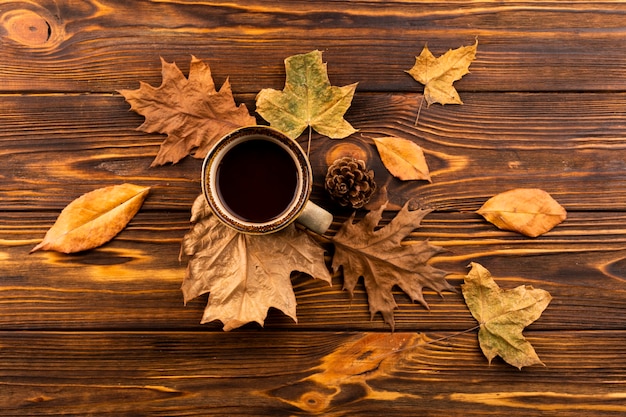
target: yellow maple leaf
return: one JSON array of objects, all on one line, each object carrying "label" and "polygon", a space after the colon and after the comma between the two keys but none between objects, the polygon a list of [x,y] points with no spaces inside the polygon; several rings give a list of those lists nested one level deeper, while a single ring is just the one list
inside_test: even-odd
[{"label": "yellow maple leaf", "polygon": [[550,302],[552,297],[547,291],[526,285],[522,285],[510,290],[502,290],[493,279],[489,271],[480,264],[472,262],[470,271],[465,278],[462,290],[467,305],[475,319],[479,322],[479,330],[478,337],[481,349],[490,363],[494,357],[499,356],[509,364],[520,369],[525,366],[538,365],[543,365],[530,342],[526,340],[522,334],[523,329],[539,318]]},{"label": "yellow maple leaf", "polygon": [[477,39],[475,44],[470,46],[464,46],[447,52],[439,57],[435,57],[426,45],[411,69],[407,71],[413,78],[424,85],[424,96],[429,107],[432,103],[449,104],[463,104],[462,100],[453,85],[454,82],[462,78],[465,74],[469,73],[469,67],[475,57],[478,44]]},{"label": "yellow maple leaf", "polygon": [[328,77],[326,64],[322,60],[322,53],[317,50],[305,54],[295,55],[285,59],[286,78],[284,90],[280,91],[268,88],[260,91],[256,99],[257,112],[274,127],[283,132],[294,140],[309,126],[319,133],[334,139],[343,139],[356,131],[343,117],[351,104],[357,83],[339,87],[331,85]]}]

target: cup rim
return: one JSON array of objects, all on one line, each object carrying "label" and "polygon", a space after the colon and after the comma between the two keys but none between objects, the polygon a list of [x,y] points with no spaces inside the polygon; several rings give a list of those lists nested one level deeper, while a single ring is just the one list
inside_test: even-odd
[{"label": "cup rim", "polygon": [[[226,134],[211,147],[203,161],[201,184],[204,197],[213,213],[223,224],[234,229],[239,232],[249,234],[264,234],[282,230],[294,221],[304,209],[312,190],[312,170],[307,155],[298,142],[277,129],[263,125],[253,125],[238,128]],[[289,207],[277,217],[266,222],[261,223],[245,221],[227,210],[218,198],[215,183],[215,172],[219,163],[221,155],[236,145],[252,138],[267,138],[283,147],[295,159],[299,177],[297,194]]]}]

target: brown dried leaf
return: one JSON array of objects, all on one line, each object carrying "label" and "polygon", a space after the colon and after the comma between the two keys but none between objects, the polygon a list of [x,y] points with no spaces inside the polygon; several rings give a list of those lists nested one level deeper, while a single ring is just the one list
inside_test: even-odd
[{"label": "brown dried leaf", "polygon": [[519,368],[539,364],[543,365],[531,344],[526,340],[522,334],[523,329],[539,318],[551,300],[551,295],[544,290],[522,285],[510,290],[502,290],[493,279],[489,271],[480,264],[472,263],[470,272],[465,278],[465,282],[462,286],[462,290],[466,303],[475,319],[479,322],[480,327],[478,337],[481,349],[490,363],[495,356],[499,356],[511,365]]},{"label": "brown dried leaf", "polygon": [[42,242],[32,248],[31,253],[40,250],[51,250],[66,253],[78,252],[98,247],[109,241],[124,229],[140,208],[149,192],[149,187],[143,187],[131,184],[124,184],[97,189],[85,194],[76,199],[63,209],[55,223],[47,232]]},{"label": "brown dried leaf", "polygon": [[454,82],[462,78],[465,74],[469,73],[469,67],[475,58],[478,43],[477,39],[475,44],[470,46],[465,46],[452,50],[447,51],[444,55],[436,58],[425,45],[420,55],[416,57],[416,61],[414,65],[408,72],[413,78],[424,85],[424,96],[429,107],[432,103],[449,104],[462,104],[459,94],[453,86]]},{"label": "brown dried leaf", "polygon": [[488,200],[477,212],[491,223],[504,230],[515,231],[530,237],[536,237],[547,232],[567,218],[566,210],[546,192],[540,189],[519,188],[507,191],[497,195]]},{"label": "brown dried leaf", "polygon": [[296,321],[296,302],[290,279],[291,271],[300,271],[330,283],[330,274],[324,262],[324,250],[306,233],[291,225],[281,231],[264,235],[251,235],[240,233],[224,225],[212,214],[204,197],[200,194],[192,208],[192,228],[185,236],[182,243],[182,252],[190,258],[182,287],[185,302],[205,293],[211,293],[201,323],[219,320],[224,324],[224,330],[229,331],[250,322],[256,322],[263,326],[269,307],[275,307]]},{"label": "brown dried leaf", "polygon": [[439,293],[445,290],[454,292],[454,288],[445,280],[446,273],[427,264],[428,260],[434,255],[443,251],[440,247],[433,246],[426,241],[401,243],[412,231],[420,226],[420,222],[430,210],[419,210],[409,211],[407,203],[390,223],[380,229],[376,229],[386,205],[381,206],[378,210],[369,212],[362,220],[354,224],[354,215],[345,222],[333,238],[335,249],[332,266],[336,272],[342,266],[344,278],[344,288],[352,294],[358,280],[362,275],[368,296],[371,318],[380,311],[385,322],[394,328],[394,320],[393,311],[397,306],[391,289],[397,285],[414,301],[420,302],[424,307],[429,308],[421,292],[425,286]]},{"label": "brown dried leaf", "polygon": [[237,106],[234,100],[229,81],[225,81],[220,90],[216,91],[209,66],[192,55],[188,80],[174,63],[167,63],[161,57],[162,67],[162,83],[157,89],[142,81],[138,90],[119,90],[130,105],[131,109],[145,117],[145,122],[137,129],[150,133],[158,132],[168,134],[151,166],[162,165],[168,163],[176,163],[191,153],[196,158],[204,158],[213,144],[223,136],[238,127],[256,124],[256,119],[250,115],[244,104]]},{"label": "brown dried leaf", "polygon": [[429,170],[422,148],[412,141],[396,137],[373,138],[383,163],[392,175],[402,180],[426,180],[432,183]]}]

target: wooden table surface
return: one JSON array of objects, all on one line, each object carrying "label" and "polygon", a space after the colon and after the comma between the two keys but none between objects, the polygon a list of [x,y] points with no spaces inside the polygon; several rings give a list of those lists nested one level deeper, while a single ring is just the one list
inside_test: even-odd
[{"label": "wooden table surface", "polygon": [[[484,416],[616,416],[626,414],[626,3],[570,1],[240,1],[2,0],[0,6],[0,415],[209,416],[381,416]],[[138,88],[141,80],[157,87],[161,81],[161,59],[176,63],[186,75],[192,54],[210,65],[218,86],[229,77],[237,103],[245,103],[254,115],[256,94],[263,88],[283,89],[285,57],[321,49],[332,85],[359,84],[346,119],[361,131],[352,139],[392,135],[413,140],[425,149],[433,182],[389,180],[390,200],[397,205],[409,197],[433,210],[409,239],[427,239],[449,251],[434,258],[432,264],[449,272],[448,280],[458,289],[471,261],[487,267],[503,289],[528,284],[550,291],[554,301],[524,333],[546,365],[517,369],[496,358],[490,366],[478,347],[475,323],[460,294],[426,292],[429,312],[397,289],[396,327],[393,334],[379,315],[370,320],[365,289],[360,282],[352,299],[342,288],[342,276],[334,274],[332,287],[303,275],[293,275],[298,323],[271,308],[264,329],[255,324],[224,333],[219,322],[200,325],[207,294],[184,305],[180,288],[187,263],[179,261],[180,241],[189,228],[190,206],[200,191],[200,161],[189,157],[177,165],[149,168],[164,135],[137,131],[144,118],[131,111],[118,90]],[[126,182],[153,187],[143,207],[122,233],[103,247],[73,255],[42,251],[28,255],[68,202],[93,189]],[[534,239],[496,229],[475,213],[487,198],[517,186],[543,188],[568,210],[568,219],[547,234]],[[405,74],[425,44],[436,54],[479,41],[471,72],[455,84],[465,104],[422,108],[417,126],[415,120],[424,87]],[[321,146],[310,155],[318,184],[326,160]],[[328,208],[330,203],[317,184],[312,198]],[[331,235],[347,217],[346,210],[337,212]],[[386,182],[384,169],[374,163],[377,177]]]}]

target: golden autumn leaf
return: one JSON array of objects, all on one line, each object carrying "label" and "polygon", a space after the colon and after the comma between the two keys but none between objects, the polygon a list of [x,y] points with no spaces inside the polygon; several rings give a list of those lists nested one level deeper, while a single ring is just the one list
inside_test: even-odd
[{"label": "golden autumn leaf", "polygon": [[468,307],[480,326],[478,336],[481,349],[490,363],[494,357],[499,356],[509,364],[519,368],[539,364],[543,365],[530,342],[526,340],[522,334],[523,329],[539,318],[551,300],[551,296],[547,291],[540,289],[535,289],[531,286],[523,285],[510,290],[502,290],[493,279],[489,271],[478,263],[471,263],[471,269],[462,285],[462,292]]},{"label": "golden autumn leaf", "polygon": [[83,195],[73,201],[63,209],[53,226],[47,232],[42,242],[32,248],[31,253],[40,250],[51,250],[66,253],[78,252],[98,247],[109,241],[124,229],[140,208],[149,192],[149,187],[143,187],[131,184],[123,184],[96,189]]},{"label": "golden autumn leaf", "polygon": [[515,231],[530,237],[536,237],[547,232],[567,218],[566,210],[546,192],[540,189],[532,188],[518,188],[501,193],[487,200],[477,212],[489,222],[504,230]]},{"label": "golden autumn leaf", "polygon": [[409,211],[407,203],[389,224],[376,229],[386,205],[368,213],[360,222],[354,223],[354,214],[342,226],[332,239],[335,249],[331,267],[336,271],[343,267],[344,288],[352,294],[359,278],[363,277],[367,293],[370,312],[372,318],[377,312],[381,313],[385,322],[393,328],[395,323],[393,312],[397,306],[391,289],[396,285],[414,300],[419,302],[428,309],[422,290],[427,287],[439,293],[445,290],[454,292],[454,288],[445,280],[446,272],[426,264],[433,255],[442,252],[442,248],[430,244],[426,241],[401,243],[412,231],[420,226],[420,222],[429,210]]},{"label": "golden autumn leaf", "polygon": [[478,43],[477,39],[475,44],[470,46],[465,46],[452,50],[447,51],[443,56],[435,57],[426,45],[420,54],[416,59],[414,66],[407,72],[417,81],[424,85],[424,96],[429,107],[432,103],[449,104],[462,104],[462,100],[453,85],[454,82],[462,78],[465,74],[469,73],[469,67],[475,58]]},{"label": "golden autumn leaf", "polygon": [[161,57],[162,67],[162,84],[156,88],[142,81],[138,90],[119,90],[130,105],[132,110],[144,116],[146,121],[137,129],[150,133],[156,132],[168,134],[151,166],[156,166],[168,163],[176,163],[191,153],[196,158],[204,158],[212,145],[224,135],[239,127],[256,124],[256,119],[250,115],[244,104],[237,106],[233,97],[230,84],[227,79],[218,92],[216,90],[209,66],[192,55],[188,79],[184,76],[175,63],[167,63]]},{"label": "golden autumn leaf", "polygon": [[331,86],[327,72],[327,66],[322,60],[322,53],[317,50],[305,54],[295,55],[285,59],[286,79],[284,89],[280,91],[272,89],[262,89],[256,97],[256,111],[275,128],[283,132],[292,139],[296,139],[309,126],[322,135],[335,139],[345,138],[356,131],[343,117],[350,106],[356,87],[357,83],[341,87]]},{"label": "golden autumn leaf", "polygon": [[264,235],[251,235],[238,232],[222,224],[212,213],[202,194],[195,201],[192,208],[192,229],[183,237],[182,252],[190,257],[182,288],[185,303],[201,294],[210,293],[201,324],[220,319],[226,332],[250,322],[256,322],[263,326],[269,307],[277,308],[297,322],[296,303],[290,278],[291,271],[299,271],[330,283],[330,274],[324,262],[324,250],[305,232],[291,225],[281,231]]},{"label": "golden autumn leaf", "polygon": [[392,175],[402,180],[426,180],[432,183],[430,173],[422,148],[410,140],[394,137],[382,137],[373,139],[380,155],[382,162]]}]

